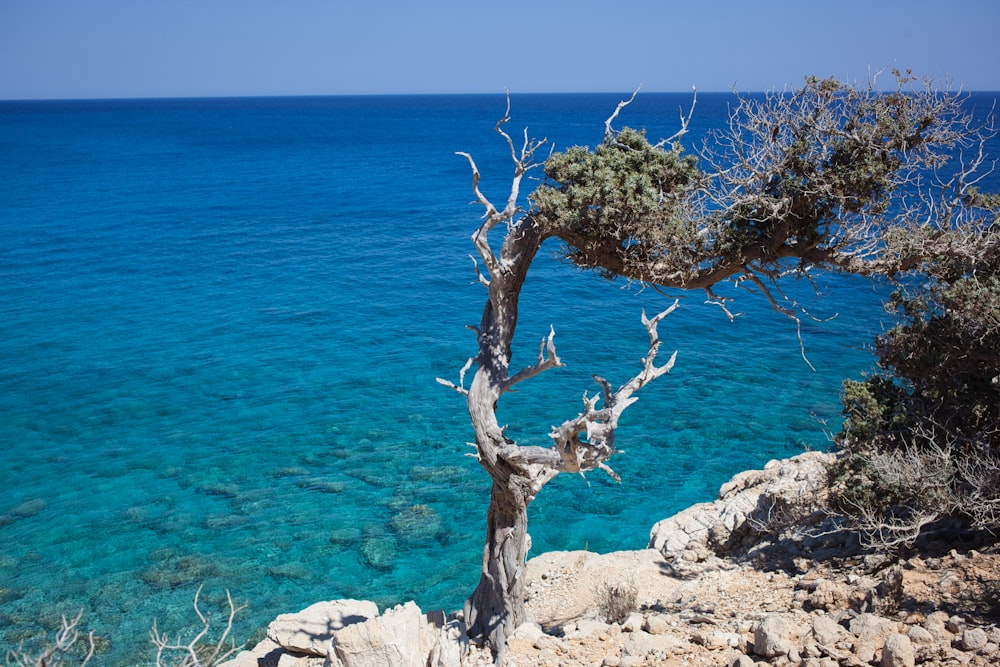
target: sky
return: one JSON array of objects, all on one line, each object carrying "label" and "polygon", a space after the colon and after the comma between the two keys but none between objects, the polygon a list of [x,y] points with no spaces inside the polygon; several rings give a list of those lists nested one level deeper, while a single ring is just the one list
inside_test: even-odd
[{"label": "sky", "polygon": [[505,0],[498,2],[459,0],[0,0],[0,99],[241,96],[367,94],[538,92],[627,92],[641,86],[644,91],[756,91],[800,85],[806,75],[832,76],[853,82],[866,82],[870,72],[896,67],[947,82],[955,90],[1000,90],[1000,0],[853,0],[818,2],[814,0]]}]

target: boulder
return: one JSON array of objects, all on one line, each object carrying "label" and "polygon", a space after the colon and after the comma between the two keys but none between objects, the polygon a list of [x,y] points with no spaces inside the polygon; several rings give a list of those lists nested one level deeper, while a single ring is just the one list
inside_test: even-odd
[{"label": "boulder", "polygon": [[797,639],[800,634],[798,626],[790,619],[780,614],[769,614],[758,624],[754,631],[754,653],[764,658],[774,658],[778,656],[787,655],[798,648]]},{"label": "boulder", "polygon": [[335,632],[349,625],[359,623],[378,616],[378,608],[374,602],[347,599],[316,603],[297,613],[279,615],[267,628],[267,638],[288,651],[310,655],[323,656],[327,655],[328,645]]},{"label": "boulder", "polygon": [[327,655],[329,661],[333,667],[382,667],[389,665],[400,667],[424,667],[424,654],[421,638],[421,628],[423,617],[420,610],[415,603],[409,602],[385,611],[382,615],[343,628],[334,633]]},{"label": "boulder", "polygon": [[881,663],[882,667],[914,667],[915,663],[915,652],[913,644],[908,636],[900,634],[892,634],[886,640],[883,646]]},{"label": "boulder", "polygon": [[424,615],[416,604],[411,601],[388,610],[381,615],[343,628],[334,632],[327,654],[329,667],[384,667],[388,665],[395,667],[459,667],[469,644],[463,623],[457,620],[447,621],[443,612],[432,612]]},{"label": "boulder", "polygon": [[718,501],[698,504],[653,525],[648,546],[661,552],[667,560],[702,561],[713,555],[724,555],[755,535],[776,528],[777,517],[788,513],[789,508],[811,507],[823,492],[827,468],[835,459],[834,455],[820,452],[807,452],[790,459],[769,462],[763,470],[748,471],[737,475],[721,487]]},{"label": "boulder", "polygon": [[841,648],[840,644],[853,641],[853,637],[845,628],[828,616],[816,616],[812,622],[813,636],[818,643],[831,648]]},{"label": "boulder", "polygon": [[985,647],[988,642],[988,636],[986,631],[981,628],[971,628],[963,631],[960,642],[960,646],[963,651],[977,651]]},{"label": "boulder", "polygon": [[854,648],[854,652],[858,659],[866,663],[875,661],[876,652],[883,647],[887,639],[892,635],[897,634],[899,628],[897,623],[870,613],[862,613],[850,621],[849,630],[857,637]]}]

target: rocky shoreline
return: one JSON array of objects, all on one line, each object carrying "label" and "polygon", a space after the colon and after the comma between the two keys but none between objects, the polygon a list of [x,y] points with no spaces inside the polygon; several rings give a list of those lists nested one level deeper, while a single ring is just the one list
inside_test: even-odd
[{"label": "rocky shoreline", "polygon": [[[529,560],[525,575],[529,619],[508,641],[508,666],[748,666],[755,665],[834,667],[1000,664],[1000,549],[995,546],[944,550],[941,554],[895,560],[862,551],[850,534],[825,530],[823,513],[816,511],[830,454],[812,452],[737,475],[721,488],[718,501],[696,505],[656,524],[647,550],[597,554],[583,551],[546,553]],[[372,602],[344,600],[319,603],[297,614],[280,615],[268,628],[267,639],[226,663],[224,667],[453,667],[491,665],[489,653],[469,645],[460,614],[423,613],[412,602],[380,613]],[[609,588],[636,593],[630,614],[608,623],[601,592]]]}]

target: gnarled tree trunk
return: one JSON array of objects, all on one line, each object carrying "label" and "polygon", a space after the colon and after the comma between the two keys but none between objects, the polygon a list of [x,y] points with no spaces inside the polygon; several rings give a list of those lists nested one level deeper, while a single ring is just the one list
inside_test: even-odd
[{"label": "gnarled tree trunk", "polygon": [[[497,124],[497,131],[507,140],[516,170],[505,209],[497,210],[478,189],[479,173],[470,155],[464,154],[472,166],[475,200],[486,209],[485,219],[472,238],[486,271],[478,277],[489,293],[477,331],[478,354],[463,368],[458,384],[438,379],[443,384],[467,396],[468,408],[476,436],[476,456],[492,480],[480,582],[465,604],[466,621],[470,637],[490,646],[499,665],[502,661],[508,635],[525,620],[523,572],[528,548],[527,507],[544,485],[561,472],[582,472],[598,468],[619,479],[604,462],[614,451],[614,432],[621,412],[636,400],[632,394],[651,380],[669,371],[675,358],[659,368],[654,363],[659,344],[655,325],[677,305],[650,320],[642,316],[650,338],[650,347],[641,372],[616,391],[604,379],[595,377],[603,390],[591,398],[584,396],[584,410],[551,432],[553,447],[521,446],[507,438],[495,415],[499,399],[517,384],[551,368],[562,366],[553,341],[554,329],[541,342],[535,363],[515,372],[510,372],[511,346],[517,323],[519,296],[529,268],[544,240],[555,233],[529,214],[518,217],[517,199],[521,177],[537,164],[532,163],[533,152],[542,144],[526,140],[519,153],[502,127],[506,117]],[[490,244],[489,232],[501,224],[506,231],[497,253]],[[464,386],[465,373],[475,362],[476,372],[468,388]]]}]

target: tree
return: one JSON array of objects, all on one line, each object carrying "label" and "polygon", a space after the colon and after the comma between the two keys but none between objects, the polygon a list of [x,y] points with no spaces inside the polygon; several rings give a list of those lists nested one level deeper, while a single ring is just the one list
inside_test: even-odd
[{"label": "tree", "polygon": [[969,190],[962,201],[968,213],[979,213],[979,223],[942,231],[924,254],[921,271],[926,280],[900,286],[887,305],[899,314],[899,323],[875,342],[881,373],[865,380],[844,382],[845,421],[839,440],[844,455],[838,465],[839,493],[835,501],[872,546],[888,549],[917,539],[926,526],[946,517],[973,527],[996,532],[1000,527],[1000,221],[1000,201]]},{"label": "tree", "polygon": [[[863,89],[827,79],[808,78],[801,90],[740,98],[727,127],[712,136],[699,151],[700,161],[685,155],[680,144],[692,115],[682,116],[680,132],[653,145],[640,130],[611,127],[630,100],[622,102],[606,122],[603,142],[593,150],[576,146],[538,163],[535,156],[545,143],[525,136],[519,147],[504,128],[510,119],[510,104],[495,129],[508,146],[514,169],[507,199],[499,209],[479,190],[480,173],[472,156],[462,152],[472,169],[474,198],[485,214],[471,238],[486,272],[476,271],[488,295],[476,333],[478,350],[461,371],[458,383],[438,380],[465,396],[476,437],[475,455],[492,480],[480,582],[465,604],[470,637],[489,644],[500,664],[508,635],[525,619],[522,576],[527,549],[527,506],[558,473],[599,469],[618,479],[606,462],[614,453],[617,422],[640,388],[671,370],[676,356],[657,366],[660,343],[657,326],[678,304],[642,321],[649,335],[649,347],[640,370],[619,388],[596,376],[599,392],[583,398],[583,411],[551,430],[552,448],[519,445],[506,435],[496,418],[498,401],[518,384],[562,364],[554,343],[554,328],[541,342],[535,363],[519,370],[510,369],[520,293],[530,266],[543,242],[553,237],[563,241],[565,256],[577,266],[666,288],[703,290],[729,314],[726,300],[715,295],[712,288],[725,280],[756,289],[777,309],[796,320],[806,311],[782,294],[778,280],[790,274],[804,276],[815,267],[866,274],[895,273],[913,268],[918,260],[885,243],[885,239],[927,225],[946,228],[955,216],[922,197],[909,200],[906,189],[920,187],[924,171],[943,165],[957,145],[976,136],[959,96],[935,91],[930,84],[896,72],[897,90],[881,93],[873,81]],[[525,174],[544,167],[545,179],[522,208],[520,189]],[[467,388],[464,376],[475,364],[475,374]]]}]

